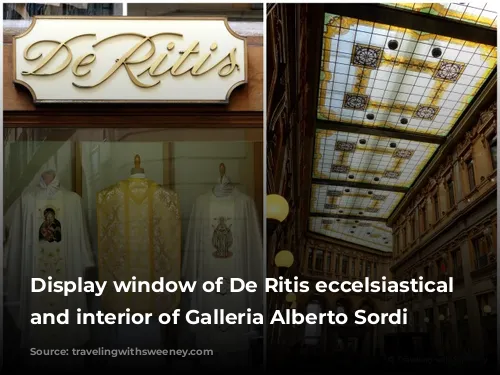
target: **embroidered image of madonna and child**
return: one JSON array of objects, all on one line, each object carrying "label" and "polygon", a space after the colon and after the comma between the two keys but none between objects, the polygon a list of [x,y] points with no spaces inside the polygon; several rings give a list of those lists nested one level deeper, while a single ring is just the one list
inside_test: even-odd
[{"label": "embroidered image of madonna and child", "polygon": [[56,218],[56,213],[54,209],[50,208],[46,208],[43,213],[44,221],[41,225],[39,231],[39,241],[45,241],[50,243],[55,242],[60,242],[62,238],[61,231],[61,224]]}]

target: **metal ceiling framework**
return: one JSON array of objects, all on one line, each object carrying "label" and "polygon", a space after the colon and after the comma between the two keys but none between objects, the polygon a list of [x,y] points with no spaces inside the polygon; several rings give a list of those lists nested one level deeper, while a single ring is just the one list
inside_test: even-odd
[{"label": "metal ceiling framework", "polygon": [[385,223],[433,157],[496,67],[496,15],[486,8],[433,4],[406,4],[403,11],[399,5],[351,4],[325,4],[323,39],[320,63],[320,75],[318,91],[315,146],[313,160],[309,231],[382,251],[392,251],[392,231]]}]

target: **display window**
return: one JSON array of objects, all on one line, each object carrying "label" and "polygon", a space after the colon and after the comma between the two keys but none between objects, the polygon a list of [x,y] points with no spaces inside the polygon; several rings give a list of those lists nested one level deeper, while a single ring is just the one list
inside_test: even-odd
[{"label": "display window", "polygon": [[[168,4],[129,4],[125,7],[87,5],[86,14],[76,5],[59,7],[61,16],[45,17],[54,8],[6,5],[8,21],[24,20],[30,24],[4,34],[4,206],[4,238],[5,298],[11,330],[7,334],[13,359],[29,347],[64,348],[138,346],[137,335],[144,339],[141,346],[178,348],[186,341],[193,348],[209,348],[234,358],[248,358],[250,323],[231,330],[224,324],[211,324],[198,329],[177,330],[158,321],[159,315],[181,309],[211,310],[215,308],[238,312],[262,309],[263,295],[184,293],[167,289],[167,282],[215,280],[222,276],[226,284],[231,277],[253,280],[262,278],[263,154],[263,110],[262,9],[230,7],[199,9]],[[60,313],[66,311],[152,314],[151,324],[115,326],[98,323],[30,326],[29,313]],[[159,281],[163,288],[160,292],[126,293],[82,289],[68,296],[49,292],[49,281],[101,282]],[[39,278],[41,293],[30,293],[30,279]],[[72,29],[64,38],[72,42],[62,42],[61,31]],[[37,60],[36,55],[53,57]]]}]

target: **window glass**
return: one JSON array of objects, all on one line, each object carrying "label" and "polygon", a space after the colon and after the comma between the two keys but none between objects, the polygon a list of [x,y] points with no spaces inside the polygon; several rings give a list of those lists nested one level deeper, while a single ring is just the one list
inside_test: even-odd
[{"label": "window glass", "polygon": [[123,15],[123,5],[120,3],[55,3],[8,3],[3,5],[3,29],[5,35],[18,35],[28,28],[34,16],[119,16]]},{"label": "window glass", "polygon": [[494,169],[496,169],[497,165],[497,138],[495,135],[490,141],[490,150],[493,166]]},{"label": "window glass", "polygon": [[172,3],[174,4],[156,3],[127,3],[127,16],[146,16],[150,17],[167,16],[194,16],[202,14],[205,16],[225,16],[232,21],[258,21],[262,22],[263,18],[263,4],[247,3],[216,3],[194,4]]},{"label": "window glass", "polygon": [[[320,341],[322,325],[320,323],[318,318],[318,322],[314,324],[305,324],[305,334],[304,341],[306,345],[318,345]],[[322,311],[322,307],[318,301],[313,301],[307,305],[306,312],[308,314],[314,314],[318,316]]]},{"label": "window glass", "polygon": [[[138,129],[98,128],[94,129],[6,128],[4,132],[4,208],[8,209],[25,188],[38,185],[42,171],[55,170],[62,187],[80,194],[88,218],[92,243],[97,245],[96,193],[120,181],[130,177],[136,153],[141,159],[140,164],[147,178],[178,193],[182,220],[182,241],[186,241],[192,207],[198,196],[226,185],[250,197],[256,204],[258,219],[262,218],[261,189],[256,184],[255,176],[262,175],[262,164],[254,162],[254,153],[262,152],[261,143],[248,139],[244,130],[236,131],[229,129]],[[220,178],[220,163],[225,165],[224,184],[217,183]],[[257,138],[262,130],[251,131]]]}]

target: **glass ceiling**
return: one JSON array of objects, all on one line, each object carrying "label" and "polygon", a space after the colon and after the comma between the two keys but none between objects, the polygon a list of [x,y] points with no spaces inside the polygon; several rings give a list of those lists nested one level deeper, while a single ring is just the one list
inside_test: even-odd
[{"label": "glass ceiling", "polygon": [[390,214],[404,195],[404,193],[390,192],[372,189],[364,189],[352,187],[333,187],[313,184],[311,198],[311,213],[332,214],[337,213],[340,215],[364,215],[364,217],[369,217],[388,218]]},{"label": "glass ceiling", "polygon": [[367,183],[378,185],[388,185],[409,188],[437,149],[438,145],[405,140],[353,133],[324,130],[316,130],[316,141],[313,165],[313,178],[317,178]]},{"label": "glass ceiling", "polygon": [[446,136],[496,65],[496,48],[441,36],[345,17],[326,14],[320,83],[318,117],[325,120],[346,122],[373,127],[392,128],[427,134]]},{"label": "glass ceiling", "polygon": [[[440,142],[430,143],[415,141],[415,135],[446,137],[496,66],[497,47],[455,39],[448,37],[325,13],[323,43],[317,114],[318,119],[313,166],[310,231],[384,251],[392,251],[392,233],[383,222],[375,222],[373,218],[387,219],[438,149]],[[496,16],[484,4],[478,17],[472,19],[473,6],[462,6],[462,15],[458,17],[458,4],[416,4],[400,3],[395,6],[484,24],[487,17],[494,17],[487,26],[496,25]],[[345,126],[341,130],[333,130],[338,123],[357,125],[352,133]],[[394,130],[407,133],[399,139]],[[372,130],[363,135],[363,127]]]},{"label": "glass ceiling", "polygon": [[496,29],[497,27],[497,14],[494,3],[487,3],[479,1],[472,3],[446,3],[442,4],[438,3],[398,3],[384,4],[384,5],[432,15],[440,17],[444,17],[456,20],[461,22],[465,22]]}]

